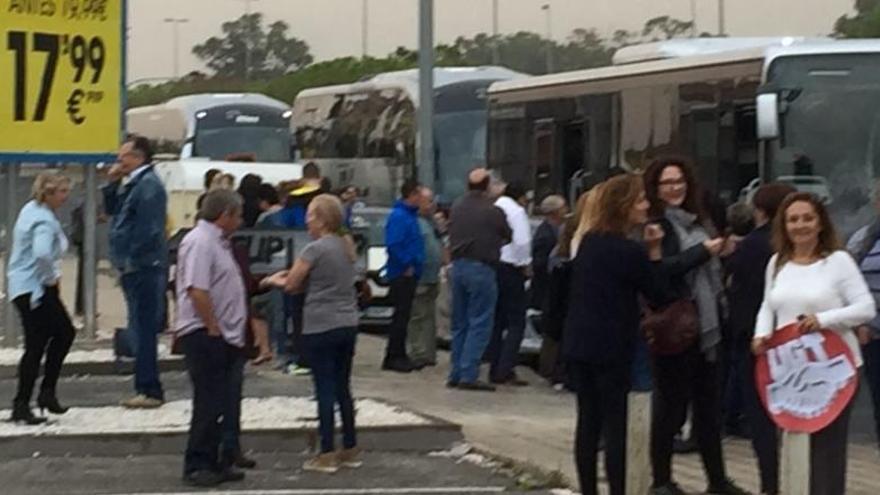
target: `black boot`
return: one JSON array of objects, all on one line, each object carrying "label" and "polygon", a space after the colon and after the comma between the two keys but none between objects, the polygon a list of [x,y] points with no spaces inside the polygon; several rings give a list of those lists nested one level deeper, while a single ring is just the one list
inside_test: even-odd
[{"label": "black boot", "polygon": [[27,402],[18,401],[14,401],[12,415],[9,421],[16,422],[22,422],[28,425],[36,425],[44,423],[48,420],[43,417],[35,417]]},{"label": "black boot", "polygon": [[52,392],[41,391],[41,392],[37,400],[37,404],[41,411],[42,415],[46,409],[53,414],[60,415],[66,413],[69,408],[61,405],[58,401],[56,394]]}]

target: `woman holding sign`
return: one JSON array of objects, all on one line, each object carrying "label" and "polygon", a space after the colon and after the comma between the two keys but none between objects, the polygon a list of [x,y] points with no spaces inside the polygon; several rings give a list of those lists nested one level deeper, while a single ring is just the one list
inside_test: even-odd
[{"label": "woman holding sign", "polygon": [[[766,268],[765,297],[757,319],[753,349],[756,354],[766,353],[773,332],[794,324],[801,334],[811,334],[825,329],[838,333],[846,343],[858,368],[862,363],[858,341],[852,329],[872,319],[876,312],[875,302],[853,258],[842,249],[827,211],[817,196],[807,193],[797,193],[788,196],[781,206],[774,225],[774,246],[777,252]],[[846,491],[847,439],[851,403],[828,425],[810,436],[810,495],[839,495]],[[823,363],[818,356],[808,363],[821,367]],[[813,384],[806,382],[799,388],[809,392]],[[805,417],[815,415],[806,410]],[[808,404],[816,401],[800,401]]]}]

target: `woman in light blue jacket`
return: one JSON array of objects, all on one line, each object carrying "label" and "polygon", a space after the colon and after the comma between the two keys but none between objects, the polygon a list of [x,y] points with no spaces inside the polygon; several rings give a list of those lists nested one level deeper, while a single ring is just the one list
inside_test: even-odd
[{"label": "woman in light blue jacket", "polygon": [[34,180],[33,197],[20,211],[13,233],[13,242],[8,271],[9,298],[18,310],[24,327],[25,349],[19,367],[17,393],[13,403],[12,421],[36,424],[45,422],[46,418],[35,416],[30,408],[30,401],[42,358],[46,355],[45,369],[37,404],[41,410],[47,409],[54,414],[62,414],[68,410],[59,404],[56,393],[56,386],[63,362],[75,337],[75,330],[59,295],[59,285],[61,274],[61,259],[69,244],[55,213],[67,200],[70,192],[70,179],[62,175],[42,173]]}]

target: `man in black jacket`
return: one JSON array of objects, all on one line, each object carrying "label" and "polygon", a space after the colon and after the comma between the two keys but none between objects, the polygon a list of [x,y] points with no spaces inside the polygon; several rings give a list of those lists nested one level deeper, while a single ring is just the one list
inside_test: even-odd
[{"label": "man in black jacket", "polygon": [[547,294],[548,274],[548,264],[550,255],[558,241],[560,230],[568,213],[568,208],[565,200],[562,196],[552,195],[545,198],[540,205],[540,212],[544,216],[544,220],[536,230],[532,242],[532,273],[530,307],[536,309],[543,309]]},{"label": "man in black jacket", "polygon": [[762,405],[756,388],[754,375],[755,361],[749,347],[753,337],[756,318],[764,297],[766,267],[774,252],[771,244],[772,220],[785,197],[796,190],[792,187],[784,184],[767,184],[758,189],[753,198],[756,229],[744,238],[736,250],[728,259],[726,265],[728,276],[728,298],[730,306],[729,326],[735,352],[741,356],[736,374],[741,381],[740,385],[751,430],[752,444],[759,463],[762,493],[778,494],[779,477],[778,470],[778,443],[776,427]]}]

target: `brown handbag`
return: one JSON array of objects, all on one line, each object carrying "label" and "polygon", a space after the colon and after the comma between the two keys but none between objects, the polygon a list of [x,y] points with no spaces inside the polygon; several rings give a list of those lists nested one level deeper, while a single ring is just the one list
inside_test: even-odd
[{"label": "brown handbag", "polygon": [[699,337],[700,325],[696,304],[691,299],[680,299],[660,309],[654,310],[648,304],[643,304],[643,315],[641,327],[652,353],[663,356],[679,354],[687,350],[697,342]]}]

